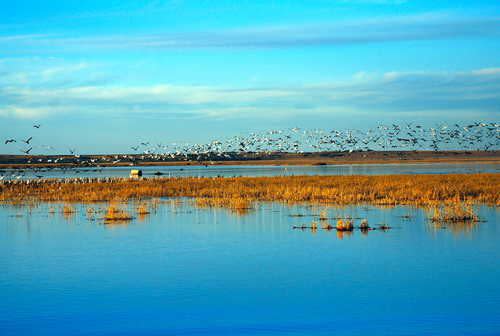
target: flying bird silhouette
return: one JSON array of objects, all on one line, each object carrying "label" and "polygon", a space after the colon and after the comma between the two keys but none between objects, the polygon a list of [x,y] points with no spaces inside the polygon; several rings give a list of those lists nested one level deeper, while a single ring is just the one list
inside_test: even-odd
[{"label": "flying bird silhouette", "polygon": [[24,154],[28,155],[32,149],[32,147],[28,148],[30,149],[25,150],[21,150],[21,152],[26,153]]}]

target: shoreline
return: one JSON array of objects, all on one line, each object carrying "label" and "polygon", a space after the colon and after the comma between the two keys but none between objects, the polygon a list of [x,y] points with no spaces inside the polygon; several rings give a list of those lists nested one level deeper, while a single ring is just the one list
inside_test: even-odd
[{"label": "shoreline", "polygon": [[[102,159],[110,160],[121,155],[128,157],[128,161],[113,162],[81,163],[71,162],[74,158],[70,156],[38,156],[0,155],[0,169],[64,168],[128,167],[133,166],[139,167],[156,166],[249,166],[253,165],[282,166],[307,166],[367,164],[421,164],[443,163],[456,164],[500,164],[500,151],[474,151],[441,151],[437,152],[425,151],[408,151],[380,152],[355,152],[351,153],[339,152],[325,152],[296,154],[292,153],[275,153],[268,155],[260,155],[252,153],[244,153],[232,159],[224,160],[166,160],[158,161],[138,160],[132,161],[128,154],[106,155],[95,155],[81,156],[81,160]],[[57,158],[61,158],[70,162],[57,163],[45,162]],[[42,160],[38,163],[26,162],[29,160]]]}]

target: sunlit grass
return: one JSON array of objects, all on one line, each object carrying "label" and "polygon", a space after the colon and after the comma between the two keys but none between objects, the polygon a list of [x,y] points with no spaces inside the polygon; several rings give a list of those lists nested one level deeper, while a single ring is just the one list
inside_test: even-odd
[{"label": "sunlit grass", "polygon": [[70,204],[66,204],[61,208],[62,213],[67,215],[76,213],[76,209],[71,205]]},{"label": "sunlit grass", "polygon": [[369,230],[370,228],[368,222],[368,220],[367,219],[363,219],[360,224],[360,229],[363,230]]},{"label": "sunlit grass", "polygon": [[146,215],[150,214],[150,211],[148,205],[149,204],[143,203],[137,207],[136,211],[138,215]]},{"label": "sunlit grass", "polygon": [[104,216],[104,220],[107,221],[117,222],[126,221],[132,220],[133,218],[128,212],[124,210],[119,208],[118,206],[111,204],[108,208],[105,215]]},{"label": "sunlit grass", "polygon": [[476,214],[473,206],[469,203],[462,203],[458,202],[435,208],[433,213],[430,219],[434,222],[475,222],[479,221],[479,217]]},{"label": "sunlit grass", "polygon": [[[318,204],[341,205],[357,204],[431,206],[461,202],[500,205],[500,174],[462,174],[458,175],[414,175],[370,176],[300,176],[266,177],[210,178],[162,178],[140,180],[118,179],[105,182],[67,183],[55,180],[38,183],[0,183],[0,201],[15,203],[47,201],[58,202],[89,202],[139,200],[148,198],[171,197],[186,197],[195,198],[197,206],[220,207],[243,210],[252,208],[255,201],[295,203],[305,202]],[[327,219],[326,214],[321,214],[320,220]]]}]

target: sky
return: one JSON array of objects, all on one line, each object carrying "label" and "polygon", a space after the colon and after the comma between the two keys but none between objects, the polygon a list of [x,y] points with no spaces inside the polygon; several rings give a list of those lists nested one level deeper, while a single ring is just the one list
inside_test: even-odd
[{"label": "sky", "polygon": [[384,123],[413,121],[426,125],[442,123],[479,121],[498,122],[500,114],[500,3],[496,0],[440,0],[243,0],[239,1],[175,0],[70,0],[58,1],[17,0],[3,1],[0,13],[0,134],[4,138],[0,144],[0,153],[21,154],[20,143],[4,145],[5,138],[24,139],[33,136],[33,153],[66,153],[70,147],[81,153],[112,153],[129,152],[131,146],[143,141],[166,144],[204,142],[249,132],[292,127],[331,129],[368,129]]}]

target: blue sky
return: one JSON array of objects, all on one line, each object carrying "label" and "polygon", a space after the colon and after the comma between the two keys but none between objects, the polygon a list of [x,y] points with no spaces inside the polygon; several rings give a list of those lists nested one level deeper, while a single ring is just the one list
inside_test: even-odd
[{"label": "blue sky", "polygon": [[[64,154],[69,146],[81,152],[122,152],[141,140],[164,143],[197,142],[272,128],[298,127],[336,129],[375,127],[378,123],[413,121],[428,124],[477,120],[498,122],[500,109],[500,4],[496,1],[418,1],[414,0],[202,1],[175,0],[165,1],[72,1],[37,1],[18,0],[3,3],[0,15],[0,133],[6,138],[34,137],[34,151],[45,154],[47,145]],[[16,145],[1,143],[0,153],[20,153]],[[33,123],[42,123],[40,130],[33,129]]]}]

